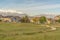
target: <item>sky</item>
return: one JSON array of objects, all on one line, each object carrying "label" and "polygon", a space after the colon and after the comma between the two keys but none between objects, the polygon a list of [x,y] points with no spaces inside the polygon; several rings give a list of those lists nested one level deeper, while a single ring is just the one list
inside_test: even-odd
[{"label": "sky", "polygon": [[9,9],[16,10],[20,11],[29,15],[34,15],[47,14],[57,14],[55,15],[60,14],[60,0],[0,0],[0,9]]}]

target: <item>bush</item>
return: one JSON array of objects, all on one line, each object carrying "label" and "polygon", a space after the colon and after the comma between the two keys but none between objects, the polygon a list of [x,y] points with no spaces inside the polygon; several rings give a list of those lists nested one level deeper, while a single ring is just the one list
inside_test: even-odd
[{"label": "bush", "polygon": [[41,16],[39,20],[41,24],[42,23],[45,23],[46,21],[46,17],[45,16]]}]

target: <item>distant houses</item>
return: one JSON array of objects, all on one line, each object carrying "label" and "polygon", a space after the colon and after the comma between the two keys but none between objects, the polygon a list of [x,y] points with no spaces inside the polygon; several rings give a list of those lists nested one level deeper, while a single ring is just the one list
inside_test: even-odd
[{"label": "distant houses", "polygon": [[[0,15],[0,22],[11,22],[20,23],[24,23],[22,22],[27,23],[31,23],[42,24],[40,22],[41,20],[40,20],[42,16],[32,17],[27,16],[29,15],[25,15],[21,16],[23,15],[17,16],[4,16]],[[60,23],[60,15],[58,15],[53,18],[48,17],[44,16],[46,17],[46,21],[45,24],[58,23]],[[42,18],[43,21],[45,19]]]},{"label": "distant houses", "polygon": [[54,19],[56,23],[60,23],[60,15],[58,15],[54,17]]},{"label": "distant houses", "polygon": [[12,17],[11,18],[12,22],[22,22],[20,20],[22,19],[18,16],[14,16]]},{"label": "distant houses", "polygon": [[21,17],[17,16],[4,16],[0,15],[0,22],[17,22],[15,23],[20,22],[21,22]]},{"label": "distant houses", "polygon": [[11,22],[11,19],[9,18],[0,18],[1,21],[4,22]]}]

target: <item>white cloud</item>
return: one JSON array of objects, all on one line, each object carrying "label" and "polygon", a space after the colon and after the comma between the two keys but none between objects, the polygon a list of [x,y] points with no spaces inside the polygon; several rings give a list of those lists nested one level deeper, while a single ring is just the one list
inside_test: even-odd
[{"label": "white cloud", "polygon": [[36,10],[47,9],[51,9],[60,8],[60,4],[55,4],[51,5],[44,5],[40,6],[42,5],[37,6],[27,7],[28,8],[23,8],[23,10]]},{"label": "white cloud", "polygon": [[[50,4],[50,5],[38,5],[38,6],[30,6],[30,7],[21,8],[21,10],[23,10],[25,12],[29,14],[30,13],[31,15],[35,15],[35,14],[41,14],[42,12],[43,14],[60,14],[60,12],[58,12],[58,10],[56,10],[57,9],[60,8],[60,4]],[[52,9],[55,9],[55,10]],[[51,10],[50,10],[51,9]],[[53,11],[52,10],[53,10]],[[56,10],[56,11],[55,11]]]}]

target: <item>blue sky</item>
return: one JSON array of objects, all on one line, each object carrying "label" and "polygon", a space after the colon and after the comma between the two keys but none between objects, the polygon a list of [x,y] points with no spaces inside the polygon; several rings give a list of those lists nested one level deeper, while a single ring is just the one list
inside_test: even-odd
[{"label": "blue sky", "polygon": [[21,11],[28,14],[29,15],[33,15],[46,14],[60,14],[60,0],[0,0],[0,9],[12,9]]}]

